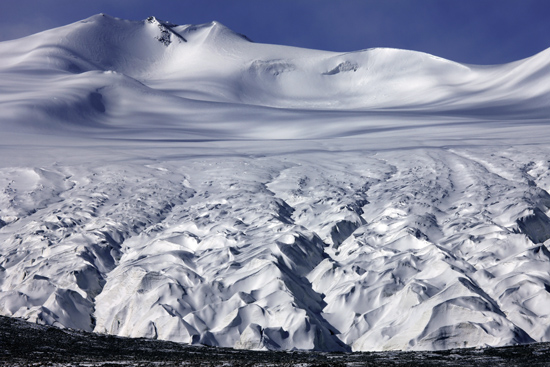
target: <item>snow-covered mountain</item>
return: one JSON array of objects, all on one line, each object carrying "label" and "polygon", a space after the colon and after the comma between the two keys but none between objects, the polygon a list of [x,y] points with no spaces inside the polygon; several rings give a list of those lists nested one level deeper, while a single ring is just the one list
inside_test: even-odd
[{"label": "snow-covered mountain", "polygon": [[550,50],[510,64],[494,66],[464,65],[418,52],[389,49],[370,49],[347,54],[255,43],[218,23],[178,26],[152,17],[142,21],[127,21],[100,14],[74,24],[0,44],[0,314],[58,326],[110,334],[250,349],[301,349],[338,350],[431,349],[550,341],[550,194]]}]

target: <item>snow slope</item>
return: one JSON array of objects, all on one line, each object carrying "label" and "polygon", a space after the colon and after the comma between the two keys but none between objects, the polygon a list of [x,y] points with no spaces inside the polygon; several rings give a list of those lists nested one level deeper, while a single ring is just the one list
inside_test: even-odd
[{"label": "snow slope", "polygon": [[547,126],[550,109],[550,50],[508,65],[484,66],[463,65],[418,52],[388,49],[337,53],[255,43],[217,23],[179,26],[152,18],[136,22],[98,15],[83,21],[0,45],[0,313],[52,325],[97,332],[248,349],[381,350],[389,349],[420,350],[549,341],[550,240],[550,132]]}]

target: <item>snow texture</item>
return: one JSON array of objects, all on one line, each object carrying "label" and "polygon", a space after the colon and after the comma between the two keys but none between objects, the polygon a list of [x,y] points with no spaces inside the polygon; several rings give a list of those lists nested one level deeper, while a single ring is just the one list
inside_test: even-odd
[{"label": "snow texture", "polygon": [[247,349],[310,349],[328,351],[427,350],[550,341],[550,173],[550,50],[510,64],[484,67],[460,64],[414,51],[383,49],[338,53],[254,43],[218,23],[179,26],[151,17],[143,21],[126,21],[101,14],[77,23],[0,44],[0,314],[49,325],[126,336]]}]

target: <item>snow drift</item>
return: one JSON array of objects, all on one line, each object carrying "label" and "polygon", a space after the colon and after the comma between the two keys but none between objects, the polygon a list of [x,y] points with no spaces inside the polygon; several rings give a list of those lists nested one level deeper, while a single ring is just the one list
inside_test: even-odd
[{"label": "snow drift", "polygon": [[247,349],[298,349],[335,350],[436,349],[549,341],[550,240],[550,136],[547,126],[550,109],[550,74],[549,49],[525,60],[498,66],[464,65],[414,51],[378,49],[339,53],[254,43],[218,23],[179,26],[151,17],[138,23],[100,15],[73,24],[0,44],[0,145],[0,313],[41,323],[96,332]]}]

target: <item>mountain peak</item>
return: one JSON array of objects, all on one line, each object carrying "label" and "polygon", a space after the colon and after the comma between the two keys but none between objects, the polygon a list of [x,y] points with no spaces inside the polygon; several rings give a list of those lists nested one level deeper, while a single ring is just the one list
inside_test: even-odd
[{"label": "mountain peak", "polygon": [[154,16],[151,16],[146,19],[146,22],[149,24],[156,25],[160,31],[160,35],[157,35],[155,38],[160,42],[166,46],[169,46],[174,40],[178,40],[180,42],[188,42],[185,38],[176,32],[171,29],[177,25],[172,24],[172,23],[160,20]]},{"label": "mountain peak", "polygon": [[170,22],[166,21],[160,19],[155,16],[150,16],[145,20],[149,23],[156,24],[160,24],[166,27],[170,27],[169,28],[177,26],[177,25]]},{"label": "mountain peak", "polygon": [[240,33],[234,31],[220,22],[215,20],[210,22],[201,24],[193,24],[185,26],[180,26],[184,28],[179,33],[185,33],[190,35],[195,33],[198,37],[197,38],[205,40],[207,39],[212,40],[216,39],[222,42],[227,42],[231,40],[244,40],[248,42],[252,42],[248,37]]}]

